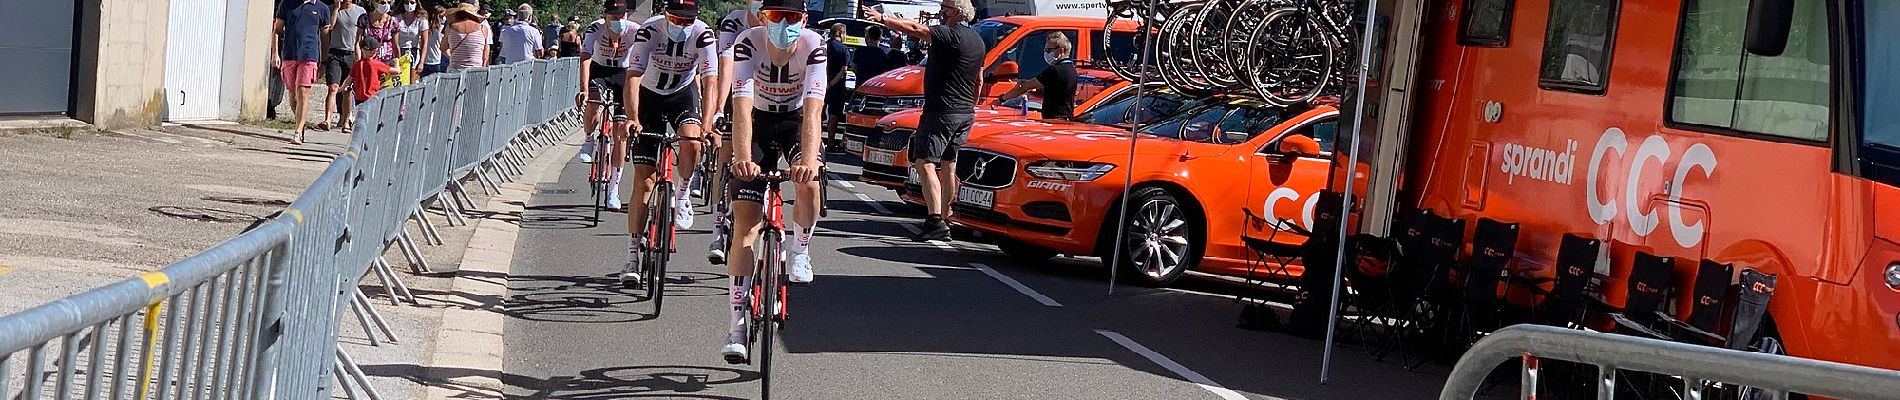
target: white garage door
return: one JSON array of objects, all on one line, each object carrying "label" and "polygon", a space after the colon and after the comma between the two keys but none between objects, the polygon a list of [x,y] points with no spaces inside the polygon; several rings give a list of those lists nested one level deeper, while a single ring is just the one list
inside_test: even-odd
[{"label": "white garage door", "polygon": [[209,120],[217,118],[223,71],[222,67],[226,24],[226,0],[172,0],[170,6],[167,45],[165,82],[167,106],[165,110],[165,119],[171,121]]}]

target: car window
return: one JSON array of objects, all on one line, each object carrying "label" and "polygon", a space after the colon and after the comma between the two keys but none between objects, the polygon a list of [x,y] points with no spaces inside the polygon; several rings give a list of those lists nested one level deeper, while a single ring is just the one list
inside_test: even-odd
[{"label": "car window", "polygon": [[1093,109],[1075,118],[1076,121],[1092,124],[1127,127],[1133,122],[1149,123],[1161,119],[1174,116],[1185,109],[1201,104],[1199,99],[1188,98],[1170,93],[1150,91],[1146,92],[1141,102],[1142,106],[1131,108],[1136,103],[1132,89],[1118,99],[1107,101]]},{"label": "car window", "polygon": [[1108,53],[1100,52],[1103,41],[1103,30],[1092,30],[1090,33],[1091,39],[1089,43],[1094,47],[1089,58],[1096,63],[1100,63],[1112,58],[1126,65],[1134,65],[1137,60],[1136,45],[1137,37],[1135,32],[1114,32],[1109,35]]},{"label": "car window", "polygon": [[1033,77],[1039,74],[1048,67],[1048,63],[1043,57],[1043,51],[1050,34],[1060,33],[1068,36],[1071,43],[1076,43],[1077,32],[1073,30],[1042,30],[1032,32],[1018,40],[1015,46],[1011,47],[997,59],[996,64],[991,65],[988,70],[992,70],[1003,62],[1010,61],[1017,62],[1019,72],[1018,79]]},{"label": "car window", "polygon": [[[1338,123],[1337,114],[1328,116],[1317,122],[1307,124],[1297,128],[1287,134],[1293,134],[1302,135],[1314,138],[1319,144],[1322,153],[1330,154],[1333,150],[1337,141]],[[1256,152],[1263,154],[1279,154],[1276,148],[1278,139],[1267,144]]]},{"label": "car window", "polygon": [[1267,108],[1245,107],[1237,110],[1220,123],[1220,134],[1216,139],[1216,143],[1227,144],[1236,144],[1244,142],[1272,128],[1285,120],[1285,110],[1274,108]]},{"label": "car window", "polygon": [[1141,133],[1157,136],[1192,141],[1209,141],[1217,131],[1218,125],[1226,115],[1233,111],[1229,106],[1222,105],[1209,107],[1189,112],[1167,119],[1143,129]]}]

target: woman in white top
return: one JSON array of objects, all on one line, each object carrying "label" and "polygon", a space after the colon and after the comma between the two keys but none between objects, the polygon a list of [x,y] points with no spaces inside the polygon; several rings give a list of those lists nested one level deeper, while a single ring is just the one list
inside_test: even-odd
[{"label": "woman in white top", "polygon": [[490,36],[485,28],[484,17],[474,4],[463,3],[450,14],[451,21],[443,30],[441,47],[444,52],[445,71],[452,72],[480,67],[486,64],[487,48]]},{"label": "woman in white top", "polygon": [[439,7],[427,8],[426,20],[430,23],[424,30],[424,46],[425,52],[423,57],[422,77],[444,71],[443,52],[440,45],[445,11]]},{"label": "woman in white top", "polygon": [[416,0],[399,0],[398,4],[401,9],[400,17],[397,22],[397,48],[402,56],[406,56],[410,63],[408,67],[411,75],[408,80],[412,82],[419,77],[424,63],[424,56],[423,49],[429,49],[430,40],[425,33],[431,28],[431,24]]}]

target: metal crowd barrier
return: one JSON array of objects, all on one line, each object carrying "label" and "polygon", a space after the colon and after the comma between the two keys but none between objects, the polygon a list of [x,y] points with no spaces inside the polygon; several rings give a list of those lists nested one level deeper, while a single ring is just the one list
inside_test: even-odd
[{"label": "metal crowd barrier", "polygon": [[1476,343],[1457,363],[1440,396],[1441,400],[1472,400],[1493,368],[1512,358],[1521,359],[1523,367],[1520,371],[1521,399],[1537,398],[1541,359],[1561,360],[1597,366],[1595,389],[1598,399],[1611,399],[1616,393],[1619,371],[1636,371],[1681,377],[1681,399],[1701,399],[1714,382],[1760,389],[1767,398],[1786,399],[1790,393],[1845,399],[1882,399],[1900,396],[1900,371],[1889,370],[1764,353],[1740,351],[1631,336],[1536,325],[1515,325],[1497,331]]},{"label": "metal crowd barrier", "polygon": [[413,220],[429,244],[441,244],[428,218],[430,207],[438,208],[449,224],[466,224],[462,214],[475,208],[461,182],[475,181],[490,193],[519,173],[532,151],[557,143],[560,135],[576,131],[579,114],[571,102],[579,90],[577,58],[533,61],[430,76],[410,86],[386,89],[356,108],[358,130],[348,147],[288,208],[231,239],[156,271],[0,318],[0,399],[72,398],[201,399],[329,399],[338,387],[350,398],[382,399],[336,339],[346,314],[353,315],[373,344],[398,340],[358,287],[358,280],[374,272],[393,303],[414,299],[381,255],[394,244],[420,273],[428,267],[404,223]]}]

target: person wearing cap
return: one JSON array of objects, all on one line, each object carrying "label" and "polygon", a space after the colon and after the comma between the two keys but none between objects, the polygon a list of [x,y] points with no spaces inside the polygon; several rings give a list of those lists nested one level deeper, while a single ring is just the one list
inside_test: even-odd
[{"label": "person wearing cap", "polygon": [[733,141],[734,161],[730,171],[738,181],[731,183],[733,236],[729,248],[730,299],[732,307],[727,343],[720,351],[727,362],[736,364],[748,362],[744,307],[754,259],[753,245],[758,240],[767,185],[758,175],[781,168],[781,158],[790,163],[785,175],[791,179],[797,194],[787,243],[789,281],[797,285],[814,280],[809,248],[823,199],[819,198],[822,114],[827,88],[826,74],[828,53],[822,36],[804,27],[805,12],[803,0],[767,0],[762,3],[760,16],[766,26],[744,30],[733,47]]},{"label": "person wearing cap", "polygon": [[440,46],[444,56],[445,71],[453,72],[480,67],[486,64],[486,50],[489,38],[484,27],[485,17],[474,4],[463,3],[449,12],[449,23],[444,27]]},{"label": "person wearing cap", "polygon": [[[635,132],[663,135],[670,130],[683,139],[700,138],[703,125],[700,110],[712,108],[699,94],[712,91],[715,84],[715,39],[710,27],[697,19],[698,7],[694,0],[674,0],[665,6],[663,14],[649,18],[636,33],[628,56],[631,60],[627,73],[626,88],[638,88],[639,94],[628,99],[624,107],[632,122],[631,129]],[[663,142],[658,138],[640,134],[632,143],[632,158],[635,183],[628,211],[629,253],[626,269],[622,274],[622,282],[637,284],[644,278],[663,279],[638,275],[647,247],[644,233],[649,231],[648,199],[655,184],[654,177]],[[674,218],[679,229],[691,229],[693,222],[691,193],[683,181],[673,183],[678,189],[672,198],[660,200],[673,202],[675,213],[659,218]],[[698,140],[682,140],[677,154],[676,178],[691,177],[698,165],[701,151]]]},{"label": "person wearing cap", "polygon": [[956,189],[957,179],[955,172],[957,154],[974,123],[974,109],[986,45],[974,29],[967,23],[974,14],[974,7],[969,0],[944,0],[940,6],[941,25],[929,26],[903,18],[887,16],[869,7],[862,7],[867,19],[929,44],[928,57],[931,61],[924,71],[925,101],[918,129],[913,132],[909,146],[909,156],[920,180],[928,213],[917,240],[949,240],[950,229],[945,219]]},{"label": "person wearing cap", "polygon": [[[710,94],[714,108],[708,113],[718,119],[730,122],[726,117],[730,108],[730,97],[734,70],[732,49],[741,33],[749,29],[763,25],[761,14],[762,0],[747,0],[747,7],[731,11],[716,25],[719,54],[718,67],[719,74],[718,89]],[[721,169],[710,174],[707,190],[718,195],[726,193],[729,174],[725,172],[732,160],[732,150],[730,146],[722,146],[721,139],[730,141],[732,132],[728,129],[717,135],[709,135],[714,149],[714,166]],[[724,264],[730,235],[728,214],[730,205],[725,202],[713,201],[714,232],[715,236],[708,249],[708,260],[714,264]]]},{"label": "person wearing cap", "polygon": [[[581,58],[588,60],[585,67],[580,69],[581,93],[577,94],[576,103],[586,108],[583,117],[588,139],[583,145],[579,157],[582,163],[607,162],[611,165],[608,188],[608,209],[622,210],[619,190],[626,147],[626,127],[630,122],[618,122],[619,126],[609,130],[614,135],[608,160],[592,160],[591,155],[595,146],[596,124],[609,122],[596,120],[600,105],[588,100],[599,100],[595,92],[610,93],[615,102],[625,102],[629,97],[625,86],[633,38],[640,25],[626,18],[628,11],[627,0],[605,0],[603,4],[603,18],[591,23],[583,35]],[[624,106],[609,110],[616,117],[626,117]]]},{"label": "person wearing cap", "polygon": [[309,108],[308,89],[316,84],[317,64],[323,54],[322,34],[331,30],[333,10],[318,0],[286,0],[272,22],[275,35],[272,65],[278,66],[283,85],[288,89],[292,108],[296,114],[296,124],[291,144],[302,144]]},{"label": "person wearing cap", "polygon": [[527,21],[528,17],[521,12],[514,10],[505,10],[503,22],[504,27],[500,33],[501,53],[501,63],[508,64],[538,59],[545,49],[540,31]]}]

